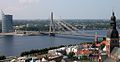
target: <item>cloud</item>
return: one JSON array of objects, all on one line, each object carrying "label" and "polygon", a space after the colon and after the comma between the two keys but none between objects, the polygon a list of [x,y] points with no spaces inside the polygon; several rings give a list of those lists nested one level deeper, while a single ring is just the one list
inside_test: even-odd
[{"label": "cloud", "polygon": [[37,3],[41,0],[19,0],[19,3],[26,3],[24,4],[29,3]]}]

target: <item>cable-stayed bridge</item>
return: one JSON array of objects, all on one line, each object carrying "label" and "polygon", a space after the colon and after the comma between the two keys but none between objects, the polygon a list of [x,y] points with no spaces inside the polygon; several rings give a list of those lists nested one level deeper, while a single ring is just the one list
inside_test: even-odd
[{"label": "cable-stayed bridge", "polygon": [[[93,34],[81,33],[79,31],[79,29],[78,29],[72,25],[68,23],[61,19],[57,20],[59,19],[55,20],[57,19],[53,19],[54,15],[53,17],[53,12],[51,12],[51,16],[49,28],[49,32],[47,32],[45,33],[50,35],[48,36],[55,36],[56,34],[65,35],[79,36],[92,37],[98,36],[99,37],[104,37],[102,36],[101,36],[97,34]],[[44,32],[43,34],[45,34]]]}]

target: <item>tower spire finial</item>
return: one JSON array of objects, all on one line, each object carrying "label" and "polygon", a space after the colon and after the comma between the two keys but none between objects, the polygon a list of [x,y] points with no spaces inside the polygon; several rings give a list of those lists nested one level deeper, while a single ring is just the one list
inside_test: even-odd
[{"label": "tower spire finial", "polygon": [[112,15],[114,16],[115,15],[113,10]]}]

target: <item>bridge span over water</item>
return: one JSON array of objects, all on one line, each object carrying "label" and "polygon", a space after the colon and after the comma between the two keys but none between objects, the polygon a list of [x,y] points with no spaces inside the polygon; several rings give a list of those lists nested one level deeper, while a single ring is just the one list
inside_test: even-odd
[{"label": "bridge span over water", "polygon": [[[0,36],[37,36],[48,35],[49,37],[49,32],[44,32],[32,31],[23,31],[23,33],[18,33],[14,32],[8,33],[0,33]],[[59,32],[54,34],[58,35],[62,35],[67,36],[67,35],[72,36],[77,36],[90,37],[95,37],[96,35],[94,34],[73,34],[69,32],[67,33],[61,33]],[[98,37],[104,37],[106,36],[97,35],[97,38]],[[27,33],[24,33],[25,32]]]},{"label": "bridge span over water", "polygon": [[53,17],[53,12],[51,12],[51,18],[49,22],[50,22],[49,29],[49,31],[48,32],[34,31],[17,31],[9,33],[0,33],[0,36],[9,35],[15,35],[22,36],[26,35],[24,36],[29,35],[27,36],[34,35],[35,36],[40,35],[44,35],[55,36],[56,34],[60,35],[58,34],[62,35],[66,35],[77,36],[92,37],[104,37],[106,36],[102,36],[97,34],[90,34],[77,32],[80,30],[78,29],[72,25],[68,23],[61,19],[62,20],[54,20]]}]

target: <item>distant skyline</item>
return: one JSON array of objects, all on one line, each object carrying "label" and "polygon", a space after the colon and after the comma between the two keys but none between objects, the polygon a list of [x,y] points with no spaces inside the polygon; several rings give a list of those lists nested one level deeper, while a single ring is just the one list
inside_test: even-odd
[{"label": "distant skyline", "polygon": [[[2,9],[3,10],[5,14],[12,14],[15,20],[16,19],[49,19],[50,17],[50,12],[53,12],[54,14],[54,18],[57,19],[61,19],[59,18],[66,19],[110,19],[111,14],[112,16],[112,11],[114,11],[117,18],[118,19],[120,19],[120,0],[0,0],[0,9]],[[1,11],[0,13],[1,15]],[[1,16],[0,18],[1,20]]]}]

